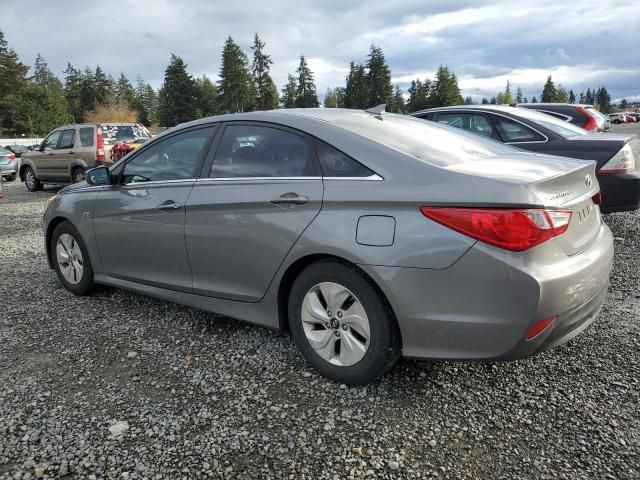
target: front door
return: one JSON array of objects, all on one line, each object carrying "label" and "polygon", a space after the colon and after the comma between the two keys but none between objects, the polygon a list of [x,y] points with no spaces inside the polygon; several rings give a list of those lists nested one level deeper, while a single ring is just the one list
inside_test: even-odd
[{"label": "front door", "polygon": [[234,123],[226,126],[212,162],[207,163],[203,177],[197,181],[187,203],[186,237],[188,253],[192,269],[194,293],[221,298],[255,302],[263,297],[282,262],[293,245],[320,210],[323,196],[323,183],[316,166],[313,144],[308,137],[295,131],[257,124],[243,124]]},{"label": "front door", "polygon": [[155,286],[190,292],[192,277],[185,244],[185,206],[201,164],[215,132],[215,127],[206,126],[180,132],[150,144],[134,155],[117,174],[120,182],[101,191],[96,201],[94,217],[94,226],[104,273],[115,277]]},{"label": "front door", "polygon": [[43,142],[39,150],[30,153],[28,157],[33,163],[36,168],[36,174],[39,179],[44,180],[50,180],[55,179],[54,156],[54,152],[56,148],[62,132],[60,129],[51,133]]},{"label": "front door", "polygon": [[58,144],[54,150],[51,165],[53,176],[60,181],[71,181],[71,174],[69,167],[74,159],[74,154],[75,128],[63,130]]}]

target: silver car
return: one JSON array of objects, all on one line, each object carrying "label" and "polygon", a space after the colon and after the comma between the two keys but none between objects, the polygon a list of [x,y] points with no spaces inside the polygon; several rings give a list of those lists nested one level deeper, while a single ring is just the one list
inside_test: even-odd
[{"label": "silver car", "polygon": [[562,343],[584,330],[598,316],[607,288],[614,253],[611,233],[601,219],[595,163],[532,154],[447,126],[374,110],[306,109],[224,115],[191,122],[166,131],[109,168],[89,169],[86,181],[63,189],[52,199],[45,214],[44,229],[49,262],[66,288],[77,295],[88,295],[95,283],[122,288],[277,329],[289,329],[305,358],[324,376],[350,385],[368,382],[392,366],[400,356],[426,359],[499,360],[523,358]]}]

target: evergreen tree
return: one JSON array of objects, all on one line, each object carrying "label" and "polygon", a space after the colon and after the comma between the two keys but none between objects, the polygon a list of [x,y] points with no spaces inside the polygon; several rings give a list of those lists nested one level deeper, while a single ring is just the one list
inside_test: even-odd
[{"label": "evergreen tree", "polygon": [[15,105],[15,129],[17,133],[44,134],[57,127],[71,121],[64,95],[63,86],[59,79],[51,72],[42,56],[38,54],[34,67],[34,74],[30,79]]},{"label": "evergreen tree", "polygon": [[16,103],[23,93],[27,85],[26,75],[30,67],[23,64],[14,50],[9,48],[2,31],[0,31],[0,126],[10,130],[15,130],[15,125],[14,116]]},{"label": "evergreen tree", "polygon": [[93,77],[95,105],[94,106],[105,104],[114,96],[114,90],[115,90],[113,78],[106,75],[99,65],[97,65]]},{"label": "evergreen tree", "polygon": [[532,103],[538,103],[538,101],[536,97],[534,96],[533,95],[531,102]]},{"label": "evergreen tree", "polygon": [[467,96],[464,100],[464,105],[474,105],[475,103],[471,96]]},{"label": "evergreen tree", "polygon": [[301,108],[314,108],[319,106],[313,75],[303,54],[301,55],[299,65],[296,71],[298,75],[296,97],[296,107]]},{"label": "evergreen tree", "polygon": [[523,98],[523,102],[521,103],[528,103],[528,100],[526,96]]},{"label": "evergreen tree", "polygon": [[191,75],[186,71],[186,65],[182,59],[172,53],[170,62],[165,71],[164,80],[159,98],[159,121],[162,126],[171,127],[194,119],[196,106],[196,87],[195,82]]},{"label": "evergreen tree", "polygon": [[429,101],[430,81],[426,79],[424,83],[419,79],[412,81],[408,91],[409,97],[406,108],[408,112],[415,112],[430,107]]},{"label": "evergreen tree", "polygon": [[225,43],[222,54],[222,64],[219,76],[220,80],[218,84],[220,104],[222,110],[228,112],[237,112],[250,111],[254,108],[256,99],[256,88],[254,81],[248,68],[248,60],[246,55],[239,46],[235,43],[231,37],[228,37]]},{"label": "evergreen tree", "polygon": [[481,103],[483,105],[485,105],[489,104],[489,99],[488,101],[486,97],[483,97]]},{"label": "evergreen tree", "polygon": [[516,103],[521,104],[519,103],[524,103],[524,99],[522,90],[521,90],[520,86],[517,87],[516,96]]},{"label": "evergreen tree", "polygon": [[326,91],[324,100],[322,105],[326,108],[338,108],[338,96],[337,92],[338,88],[332,88],[328,87]]},{"label": "evergreen tree", "polygon": [[456,105],[462,104],[463,102],[458,85],[457,78],[446,66],[440,66],[437,71],[429,96],[429,104],[433,107]]},{"label": "evergreen tree", "polygon": [[548,103],[555,102],[557,97],[557,91],[554,83],[552,80],[551,75],[549,75],[544,85],[543,90],[540,101],[543,103]]},{"label": "evergreen tree", "polygon": [[256,95],[255,106],[256,110],[268,110],[278,108],[279,101],[277,89],[270,75],[270,67],[273,63],[269,55],[265,54],[263,51],[265,44],[256,33],[254,37],[254,44],[251,48],[254,53],[252,67],[253,80],[256,88]]},{"label": "evergreen tree", "polygon": [[297,80],[293,75],[289,74],[287,84],[283,87],[281,97],[281,103],[284,108],[295,108],[296,104]]},{"label": "evergreen tree", "polygon": [[514,103],[509,80],[507,80],[507,84],[505,90],[503,94],[502,103],[505,104],[510,105]]},{"label": "evergreen tree", "polygon": [[593,93],[592,93],[590,88],[588,88],[586,94],[585,94],[583,103],[588,104],[593,104],[595,103]]},{"label": "evergreen tree", "polygon": [[80,123],[84,120],[83,116],[84,112],[82,102],[82,94],[83,76],[81,71],[68,63],[65,71],[64,72],[65,76],[64,95],[68,105],[69,112],[72,117],[72,121]]},{"label": "evergreen tree", "polygon": [[563,103],[569,103],[570,97],[566,90],[563,86],[559,84],[554,102]]},{"label": "evergreen tree", "polygon": [[346,84],[344,96],[344,107],[347,108],[359,109],[368,108],[370,98],[369,91],[369,84],[367,80],[365,68],[362,64],[355,65],[353,61],[350,64],[349,72],[346,78]]},{"label": "evergreen tree", "polygon": [[498,103],[497,100],[497,98],[496,97],[492,97],[490,100],[490,104],[494,104],[494,105]]},{"label": "evergreen tree", "polygon": [[573,104],[576,103],[576,96],[573,91],[572,88],[569,92],[569,103]]},{"label": "evergreen tree", "polygon": [[135,93],[133,87],[127,78],[124,73],[121,73],[119,78],[115,85],[115,97],[118,102],[123,102],[131,108],[136,108]]},{"label": "evergreen tree", "polygon": [[405,102],[401,88],[396,83],[394,91],[394,94],[391,100],[391,104],[387,110],[394,113],[402,113],[400,114],[406,113],[406,107]]},{"label": "evergreen tree", "polygon": [[612,111],[611,102],[611,98],[608,92],[603,85],[597,92],[597,102],[599,106],[599,110],[604,114],[608,114]]},{"label": "evergreen tree", "polygon": [[195,117],[200,118],[212,116],[218,112],[218,93],[216,87],[210,79],[203,75],[202,77],[196,79],[196,106]]},{"label": "evergreen tree", "polygon": [[381,104],[391,104],[394,92],[391,82],[391,73],[381,48],[371,45],[370,50],[369,58],[366,65],[367,71],[367,82],[369,94],[368,107],[372,107]]},{"label": "evergreen tree", "polygon": [[627,108],[628,104],[628,101],[624,98],[623,98],[620,103],[620,107],[623,109]]}]

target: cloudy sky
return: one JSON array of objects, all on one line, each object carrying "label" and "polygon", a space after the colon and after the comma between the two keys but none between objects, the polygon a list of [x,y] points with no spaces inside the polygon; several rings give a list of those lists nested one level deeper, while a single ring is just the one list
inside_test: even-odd
[{"label": "cloudy sky", "polygon": [[463,93],[477,98],[494,96],[510,80],[513,86],[520,85],[526,96],[539,96],[546,76],[551,74],[556,82],[577,93],[590,87],[605,85],[613,98],[640,99],[640,8],[637,0],[532,0],[528,1],[432,0],[355,1],[351,0],[308,1],[304,0],[200,0],[107,0],[92,2],[64,0],[2,0],[0,27],[9,43],[26,63],[32,64],[38,52],[43,55],[54,72],[61,76],[68,61],[77,67],[99,65],[116,78],[122,70],[132,81],[138,74],[158,88],[171,52],[184,58],[191,73],[217,79],[222,45],[229,34],[248,52],[255,31],[265,40],[274,63],[271,73],[280,88],[286,80],[287,73],[294,73],[300,53],[308,57],[320,94],[330,86],[341,86],[350,61],[365,62],[370,44],[382,46],[394,79],[405,90],[412,78],[432,77],[439,64],[448,65],[458,76]]}]

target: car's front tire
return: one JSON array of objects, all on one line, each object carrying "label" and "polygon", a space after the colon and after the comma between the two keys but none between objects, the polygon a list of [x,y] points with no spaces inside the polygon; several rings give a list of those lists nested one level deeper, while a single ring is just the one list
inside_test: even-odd
[{"label": "car's front tire", "polygon": [[92,265],[85,245],[79,233],[71,223],[64,221],[56,226],[51,237],[50,249],[50,254],[53,261],[55,271],[60,281],[65,288],[76,295],[86,295],[92,291],[94,287]]},{"label": "car's front tire", "polygon": [[41,183],[38,179],[35,173],[31,167],[27,166],[24,171],[24,179],[26,188],[31,192],[42,190],[43,187]]},{"label": "car's front tire", "polygon": [[351,385],[366,383],[381,375],[395,364],[401,355],[401,339],[399,329],[392,311],[370,280],[355,267],[336,261],[329,260],[316,262],[307,267],[296,279],[290,293],[288,305],[289,325],[295,341],[307,361],[322,375],[334,381]]}]

